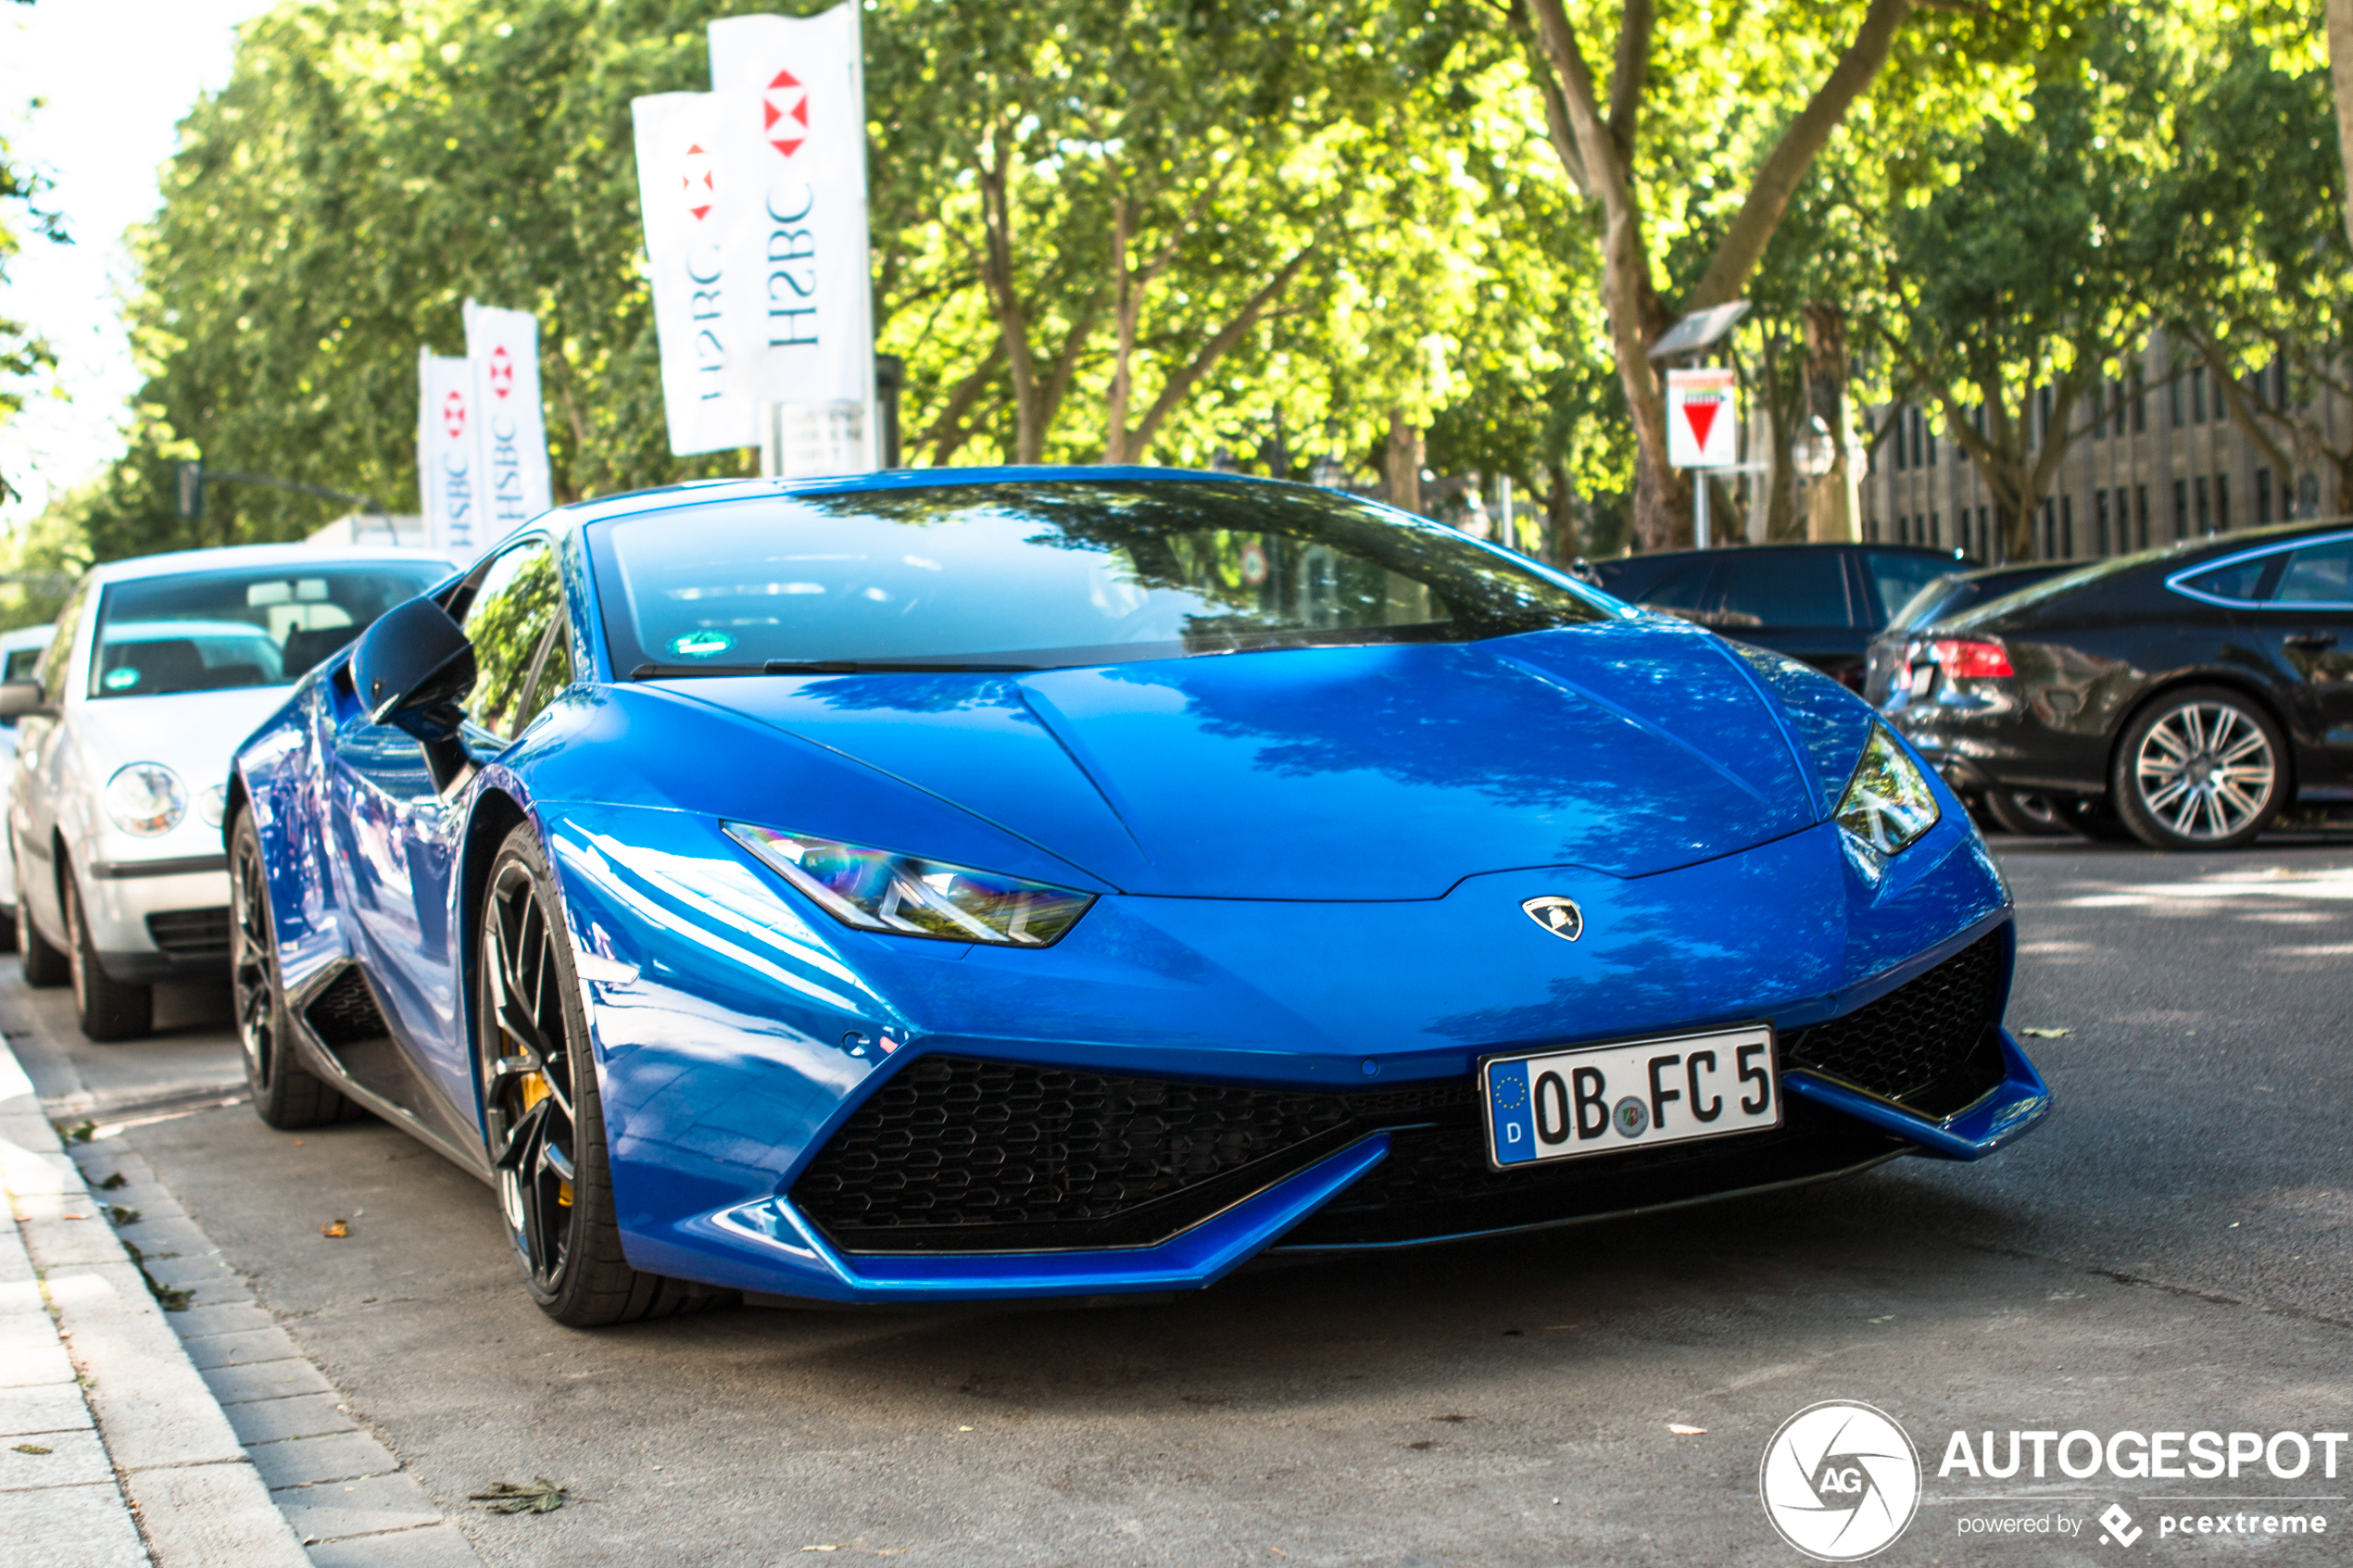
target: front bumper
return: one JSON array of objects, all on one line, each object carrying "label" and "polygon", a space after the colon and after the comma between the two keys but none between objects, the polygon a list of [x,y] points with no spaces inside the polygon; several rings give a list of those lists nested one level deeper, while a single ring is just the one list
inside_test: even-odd
[{"label": "front bumper", "polygon": [[[1261,1252],[1390,1247],[1567,1223],[1837,1175],[1907,1153],[1974,1160],[2020,1136],[2048,1110],[2049,1093],[1996,1020],[2011,961],[2007,895],[1956,800],[1939,827],[1894,862],[1856,862],[1827,824],[1724,859],[1625,882],[1569,867],[1470,877],[1441,899],[1334,907],[1108,897],[1054,949],[1020,953],[848,932],[801,909],[697,818],[569,804],[546,813],[600,1058],[614,1184],[627,1255],[637,1268],[766,1295],[860,1303],[1107,1295],[1205,1286]],[[856,1233],[799,1188],[864,1108],[923,1065],[950,1059],[1076,1078],[1110,1074],[1237,1096],[1390,1106],[1253,1165],[1167,1226],[1040,1232],[1035,1242],[900,1245]],[[1893,996],[1967,951],[1992,952],[1994,976],[1978,1087],[1898,1101],[1845,1074],[1785,1064],[1782,1131],[1568,1162],[1511,1191],[1444,1176],[1476,1110],[1466,1097],[1477,1058],[1498,1050],[1770,1018],[1788,1040]],[[1566,891],[1585,908],[1586,935],[1573,947],[1548,935],[1518,909],[1532,894]]]},{"label": "front bumper", "polygon": [[156,860],[93,861],[79,874],[94,947],[108,977],[133,985],[176,979],[218,979],[227,974],[229,888],[223,856],[214,855]]}]

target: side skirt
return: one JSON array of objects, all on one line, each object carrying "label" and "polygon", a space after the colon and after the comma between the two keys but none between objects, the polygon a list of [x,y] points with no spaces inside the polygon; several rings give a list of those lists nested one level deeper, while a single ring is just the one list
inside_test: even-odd
[{"label": "side skirt", "polygon": [[406,1107],[358,1080],[316,1033],[307,1018],[307,1008],[357,964],[347,959],[324,970],[286,998],[287,1013],[306,1066],[346,1096],[413,1137],[486,1185],[493,1185],[493,1173],[485,1154],[479,1148],[471,1148]]}]

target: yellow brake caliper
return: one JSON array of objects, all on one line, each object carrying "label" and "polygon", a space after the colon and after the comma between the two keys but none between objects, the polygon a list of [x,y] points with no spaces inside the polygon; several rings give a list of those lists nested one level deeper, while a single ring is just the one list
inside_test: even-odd
[{"label": "yellow brake caliper", "polygon": [[[528,1113],[539,1100],[547,1097],[549,1091],[544,1073],[533,1073],[517,1078],[520,1103],[518,1118]],[[571,1182],[560,1179],[558,1200],[560,1206],[571,1207],[574,1199]]]}]

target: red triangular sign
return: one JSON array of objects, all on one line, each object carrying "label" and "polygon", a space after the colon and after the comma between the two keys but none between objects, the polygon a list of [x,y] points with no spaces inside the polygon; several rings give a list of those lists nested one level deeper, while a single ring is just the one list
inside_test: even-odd
[{"label": "red triangular sign", "polygon": [[1683,412],[1698,447],[1704,452],[1707,444],[1708,435],[1721,405],[1714,401],[1687,401],[1682,406]]}]

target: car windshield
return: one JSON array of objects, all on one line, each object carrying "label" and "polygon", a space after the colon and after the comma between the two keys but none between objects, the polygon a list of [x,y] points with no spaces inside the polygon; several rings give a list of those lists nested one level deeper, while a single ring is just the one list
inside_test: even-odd
[{"label": "car windshield", "polygon": [[1965,584],[1957,574],[1939,576],[1919,591],[1898,609],[1889,621],[1888,629],[1892,631],[1906,630],[1929,622],[1938,611],[1963,597]]},{"label": "car windshield", "polygon": [[1300,646],[1395,642],[1457,642],[1610,617],[1604,602],[1448,528],[1325,490],[1259,483],[1161,480],[998,483],[787,497],[642,515],[590,530],[616,670],[661,674],[837,664],[1058,667]]},{"label": "car windshield", "polygon": [[187,573],[128,581],[107,585],[101,603],[88,693],[94,698],[154,696],[279,684],[294,680],[352,639],[384,610],[420,594],[447,573],[437,561],[308,566]]}]

